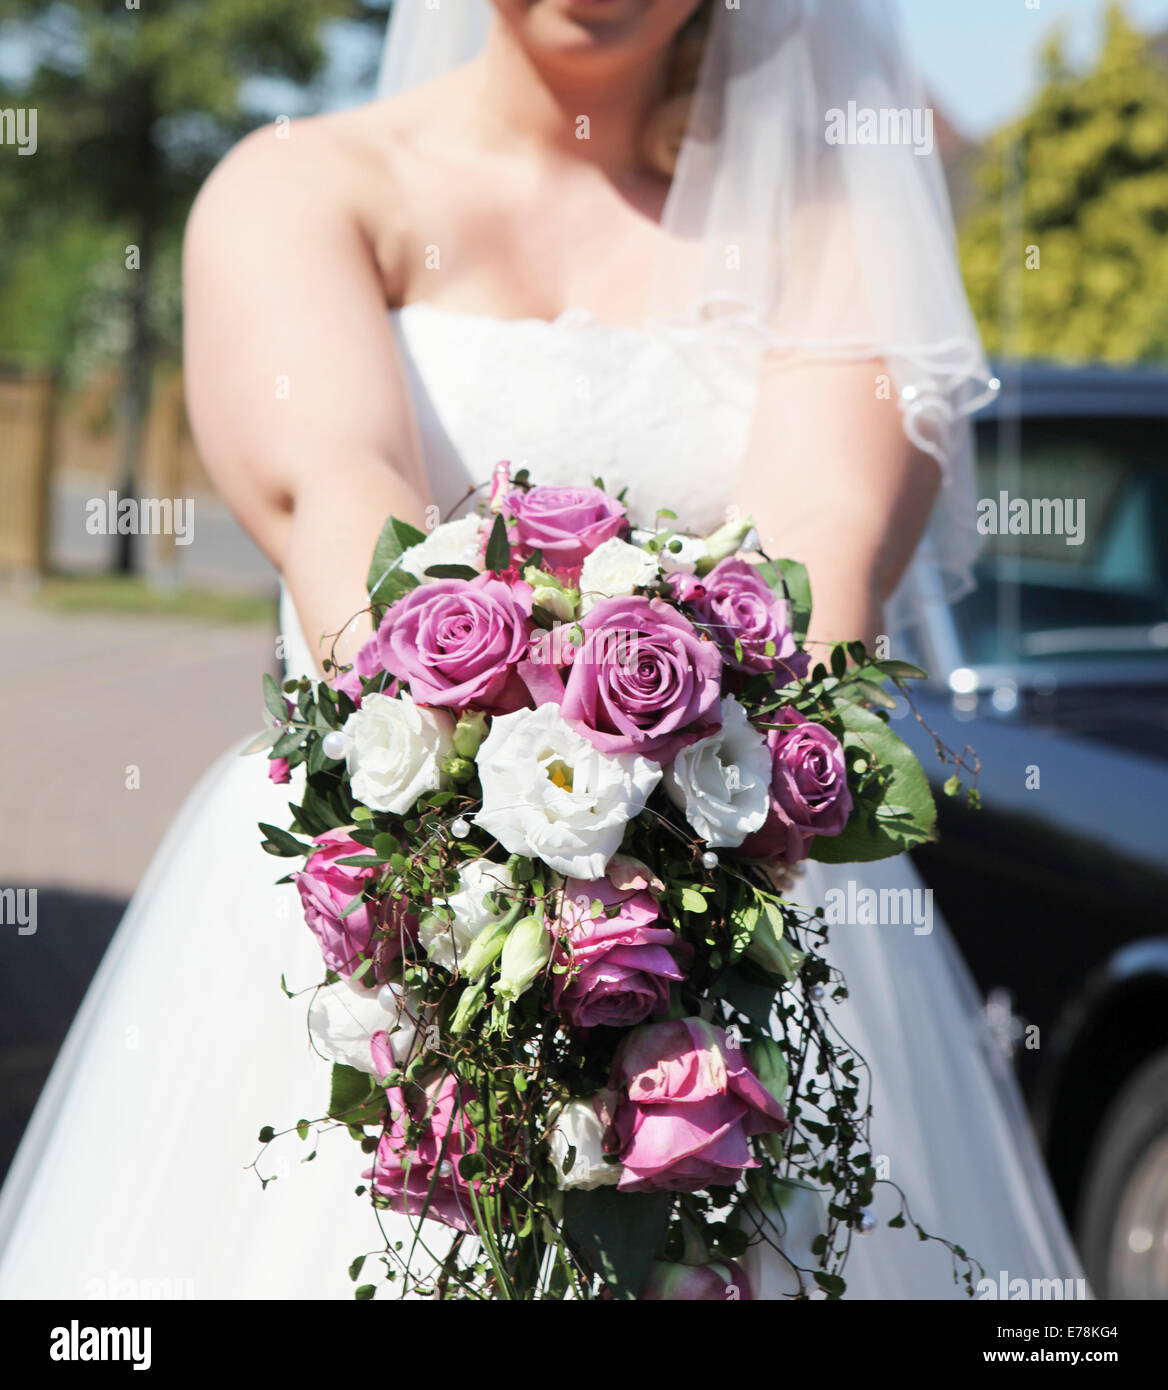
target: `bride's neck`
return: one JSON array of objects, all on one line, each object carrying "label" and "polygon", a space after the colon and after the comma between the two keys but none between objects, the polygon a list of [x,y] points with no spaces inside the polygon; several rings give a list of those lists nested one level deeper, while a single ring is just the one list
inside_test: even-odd
[{"label": "bride's neck", "polygon": [[612,66],[605,73],[569,60],[538,62],[518,44],[502,24],[494,24],[478,64],[479,136],[527,145],[536,151],[587,161],[615,176],[636,172],[642,166],[641,145],[646,119],[662,97],[668,60],[668,50]]}]

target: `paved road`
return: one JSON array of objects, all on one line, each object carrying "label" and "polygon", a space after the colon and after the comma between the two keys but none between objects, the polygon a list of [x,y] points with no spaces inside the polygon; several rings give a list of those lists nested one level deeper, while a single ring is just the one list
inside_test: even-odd
[{"label": "paved road", "polygon": [[218,626],[130,616],[67,616],[0,595],[0,888],[37,889],[37,932],[23,937],[0,917],[0,1173],[4,1170],[64,1033],[128,899],[183,798],[208,764],[222,751],[261,724],[260,676],[273,667],[275,620],[268,626]]}]

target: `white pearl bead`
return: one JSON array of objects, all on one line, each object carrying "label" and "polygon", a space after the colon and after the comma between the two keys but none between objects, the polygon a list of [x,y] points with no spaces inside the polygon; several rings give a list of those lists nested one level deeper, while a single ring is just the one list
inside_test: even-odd
[{"label": "white pearl bead", "polygon": [[878,1223],[874,1212],[870,1209],[864,1209],[861,1214],[859,1232],[866,1235],[871,1233],[875,1230]]},{"label": "white pearl bead", "polygon": [[816,1002],[822,1001],[825,995],[824,986],[817,984],[811,988],[810,993],[811,998]]},{"label": "white pearl bead", "polygon": [[324,736],[322,743],[324,753],[326,757],[336,760],[342,759],[345,754],[345,740],[343,732],[339,730],[333,730]]},{"label": "white pearl bead", "polygon": [[451,832],[454,837],[460,839],[464,838],[470,833],[470,825],[466,819],[459,817],[450,825]]},{"label": "white pearl bead", "polygon": [[390,1013],[397,1010],[399,1002],[397,991],[393,985],[386,983],[379,988],[377,998],[379,1006]]},{"label": "white pearl bead", "polygon": [[719,862],[718,855],[713,851],[706,851],[702,856],[702,863],[705,868],[709,870],[716,868]]}]

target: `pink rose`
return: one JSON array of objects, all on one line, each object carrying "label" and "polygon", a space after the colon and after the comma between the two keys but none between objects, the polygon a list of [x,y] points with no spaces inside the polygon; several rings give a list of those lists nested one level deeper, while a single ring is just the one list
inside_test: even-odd
[{"label": "pink rose", "polygon": [[833,733],[792,708],[782,708],[770,716],[767,740],[773,766],[770,796],[770,813],[763,827],[745,840],[738,851],[748,858],[796,863],[806,858],[816,835],[835,836],[843,831],[854,806],[848,785],[844,749]]},{"label": "pink rose", "polygon": [[[687,957],[693,953],[676,934],[662,923],[658,901],[650,891],[648,871],[617,856],[604,879],[592,881],[569,879],[565,882],[558,929],[561,939],[553,963],[566,968],[566,973],[553,973],[553,1006],[576,1027],[587,1028],[597,1026],[630,1027],[669,1007],[669,983],[685,978],[672,951]],[[604,908],[593,918],[593,905],[598,900]]]},{"label": "pink rose", "polygon": [[517,489],[506,495],[505,512],[513,521],[513,539],[529,551],[540,550],[548,564],[565,568],[577,567],[600,544],[618,535],[626,526],[626,511],[621,503],[596,487],[581,488],[537,486],[524,491]]},{"label": "pink rose", "polygon": [[724,559],[699,582],[683,575],[674,592],[690,607],[698,626],[709,633],[723,650],[727,664],[746,672],[773,672],[783,684],[806,675],[811,657],[799,651],[789,624],[789,602],[776,596],[751,563],[735,558]]},{"label": "pink rose", "polygon": [[281,785],[289,783],[291,779],[290,767],[287,759],[282,757],[269,759],[268,776],[274,784]]},{"label": "pink rose", "polygon": [[579,625],[584,639],[572,658],[562,700],[563,717],[580,723],[582,733],[603,753],[635,753],[664,762],[670,761],[680,749],[715,730],[721,723],[720,695],[723,664],[717,645],[701,638],[691,623],[667,602],[637,595],[600,600]]},{"label": "pink rose", "polygon": [[[373,634],[360,648],[350,669],[340,674],[334,674],[332,682],[335,689],[348,695],[355,706],[360,707],[363,681],[385,670],[380,658],[377,634]],[[384,693],[394,695],[393,683],[389,682]]]},{"label": "pink rose", "polygon": [[750,1285],[743,1270],[732,1260],[721,1260],[703,1264],[690,1264],[656,1261],[651,1266],[645,1283],[638,1297],[640,1301],[752,1301]]},{"label": "pink rose", "polygon": [[[406,1215],[430,1217],[463,1231],[473,1233],[473,1211],[468,1193],[468,1184],[458,1171],[459,1159],[477,1149],[477,1136],[464,1111],[474,1096],[449,1073],[424,1091],[411,1086],[408,1097],[399,1087],[387,1090],[391,1119],[379,1141],[373,1169],[364,1174],[393,1210]],[[411,1121],[423,1130],[415,1148],[406,1143],[406,1131]]]},{"label": "pink rose", "polygon": [[376,929],[377,933],[375,974],[379,975],[385,966],[402,953],[402,936],[413,937],[416,921],[405,912],[404,901],[364,902],[346,914],[349,904],[362,897],[366,884],[380,874],[377,868],[339,864],[338,859],[367,854],[369,850],[351,838],[345,830],[337,828],[318,836],[313,843],[318,847],[308,857],[304,870],[293,875],[309,928],[317,938],[326,966],[341,975],[351,977],[368,954]]},{"label": "pink rose", "polygon": [[472,707],[498,713],[511,711],[531,703],[515,669],[526,656],[532,592],[527,584],[505,585],[488,571],[472,580],[450,579],[423,585],[398,600],[386,613],[376,637],[381,665],[409,685],[410,693],[418,704],[458,708]]},{"label": "pink rose", "polygon": [[789,1125],[781,1106],[753,1072],[742,1047],[733,1047],[726,1031],[696,1017],[641,1027],[628,1036],[617,1051],[612,1082],[618,1093],[612,1119],[623,1169],[618,1188],[631,1191],[699,1191],[711,1185],[733,1186],[745,1170],[760,1166],[749,1144],[750,1136],[784,1131]]}]

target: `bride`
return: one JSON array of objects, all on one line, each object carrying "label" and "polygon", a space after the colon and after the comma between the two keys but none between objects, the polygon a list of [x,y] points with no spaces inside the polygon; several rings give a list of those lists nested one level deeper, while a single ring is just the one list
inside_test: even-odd
[{"label": "bride", "polygon": [[[920,604],[953,595],[967,580],[977,538],[966,415],[988,391],[988,375],[959,282],[940,172],[907,123],[883,120],[884,144],[832,144],[825,132],[850,102],[887,117],[921,108],[886,0],[452,0],[397,0],[378,101],[345,113],[268,127],[245,140],[210,179],[190,219],[186,260],[187,381],[197,441],[221,490],[284,579],[279,655],[291,672],[319,674],[320,638],[344,628],[339,651],[351,655],[367,635],[363,573],[386,514],[431,526],[504,457],[549,484],[603,480],[642,521],[670,505],[694,531],[721,525],[732,507],[754,518],[765,550],[807,562],[815,594],[814,640],[880,636]],[[233,750],[197,786],[144,879],[82,1007],[29,1128],[0,1202],[0,1289],[7,1296],[350,1297],[349,1260],[384,1243],[358,1185],[362,1160],[344,1133],[326,1136],[313,1163],[293,1134],[257,1177],[258,1129],[322,1113],[329,1072],[306,1038],[304,1001],[283,996],[318,979],[317,948],[259,843],[256,821],[281,821],[285,796]],[[874,1158],[926,1228],[965,1246],[993,1280],[1080,1276],[1010,1076],[984,1033],[968,976],[942,923],[926,936],[900,925],[837,926],[829,954],[851,985],[837,1024],[873,1068]],[[885,1225],[897,1205],[890,1190],[845,1269],[852,1298],[961,1297],[946,1250]],[[831,886],[914,887],[913,866],[904,858],[862,868],[809,865],[797,897],[816,904]],[[782,1296],[783,1279],[761,1271],[760,1296]]]}]

